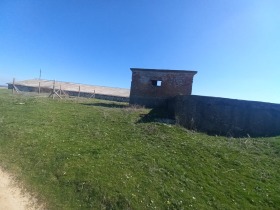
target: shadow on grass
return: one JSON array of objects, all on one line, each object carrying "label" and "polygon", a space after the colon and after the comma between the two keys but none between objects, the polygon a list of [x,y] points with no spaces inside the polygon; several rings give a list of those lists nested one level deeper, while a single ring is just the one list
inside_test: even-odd
[{"label": "shadow on grass", "polygon": [[[175,124],[174,116],[172,114],[168,112],[166,108],[162,107],[157,107],[159,108],[154,108],[147,114],[141,114],[140,116],[141,118],[136,122],[139,123],[143,123],[156,122],[168,124]],[[136,106],[131,106],[127,104],[109,103],[82,103],[82,105],[89,106],[103,107],[110,108],[126,108],[139,109],[144,107]]]},{"label": "shadow on grass", "polygon": [[125,104],[109,103],[82,103],[82,105],[89,106],[105,107],[108,108],[126,108],[130,106]]},{"label": "shadow on grass", "polygon": [[160,108],[155,108],[151,110],[148,114],[145,114],[141,115],[141,119],[138,120],[137,123],[143,123],[156,122],[168,124],[174,124],[176,123],[174,117],[171,113],[167,111],[167,109],[163,107],[158,107]]}]

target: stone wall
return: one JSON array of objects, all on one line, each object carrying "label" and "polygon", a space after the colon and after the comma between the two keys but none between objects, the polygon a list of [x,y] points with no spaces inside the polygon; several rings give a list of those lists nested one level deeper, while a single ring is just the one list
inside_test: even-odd
[{"label": "stone wall", "polygon": [[132,78],[130,94],[130,104],[134,104],[143,105],[147,107],[156,107],[162,104],[167,99],[174,96],[179,95],[190,95],[192,91],[193,76],[197,73],[196,71],[174,70],[149,69],[131,68],[132,74]]},{"label": "stone wall", "polygon": [[260,102],[239,100],[212,97],[198,96],[191,95],[193,96],[177,96],[169,100],[168,105],[168,109],[173,115],[179,124],[187,128],[204,132],[214,135],[223,135],[237,137],[249,136],[254,137],[275,136],[280,135],[280,104],[276,104]]}]

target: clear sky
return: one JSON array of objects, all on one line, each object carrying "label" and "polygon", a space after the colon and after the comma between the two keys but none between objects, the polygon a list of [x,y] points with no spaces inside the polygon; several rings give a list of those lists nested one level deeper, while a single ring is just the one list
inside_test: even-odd
[{"label": "clear sky", "polygon": [[117,87],[130,88],[131,76],[130,67],[190,70],[195,70],[199,73],[194,77],[193,94],[280,103],[280,0],[0,0],[0,85],[9,82],[14,77],[18,80],[38,78],[41,68],[42,78],[81,83]]}]

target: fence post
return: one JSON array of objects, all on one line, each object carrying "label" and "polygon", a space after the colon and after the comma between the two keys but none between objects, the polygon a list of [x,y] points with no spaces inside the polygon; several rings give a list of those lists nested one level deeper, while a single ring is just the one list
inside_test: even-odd
[{"label": "fence post", "polygon": [[38,94],[40,94],[40,90],[41,86],[40,81],[39,83]]},{"label": "fence post", "polygon": [[55,81],[54,79],[53,86],[53,95],[52,96],[54,100],[55,88]]},{"label": "fence post", "polygon": [[79,86],[79,90],[78,97],[80,97],[80,84]]},{"label": "fence post", "polygon": [[13,78],[13,85],[12,92],[14,95],[15,85],[15,78]]}]

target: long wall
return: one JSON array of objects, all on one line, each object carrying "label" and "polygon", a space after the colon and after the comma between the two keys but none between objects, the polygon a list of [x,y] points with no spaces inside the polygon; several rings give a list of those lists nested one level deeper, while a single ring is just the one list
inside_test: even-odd
[{"label": "long wall", "polygon": [[260,137],[280,135],[280,104],[276,104],[260,102],[239,100],[191,95],[189,96],[177,96],[169,100],[168,104],[168,108],[179,124],[187,128],[204,132],[214,135],[222,135],[238,137],[243,136]]},{"label": "long wall", "polygon": [[[118,96],[112,95],[99,94],[95,94],[94,98],[98,99],[114,101],[121,102],[129,102],[129,97]],[[80,95],[78,91],[64,91],[70,96],[72,96],[77,97],[77,96],[89,98],[90,97],[94,94],[92,93],[84,92],[80,92]],[[35,87],[20,85],[16,85],[16,86],[20,91],[29,92],[38,92],[39,87]],[[51,93],[52,91],[52,89],[44,87],[41,87],[40,90],[41,93]],[[8,89],[13,89],[13,88],[12,84],[8,84]]]}]

